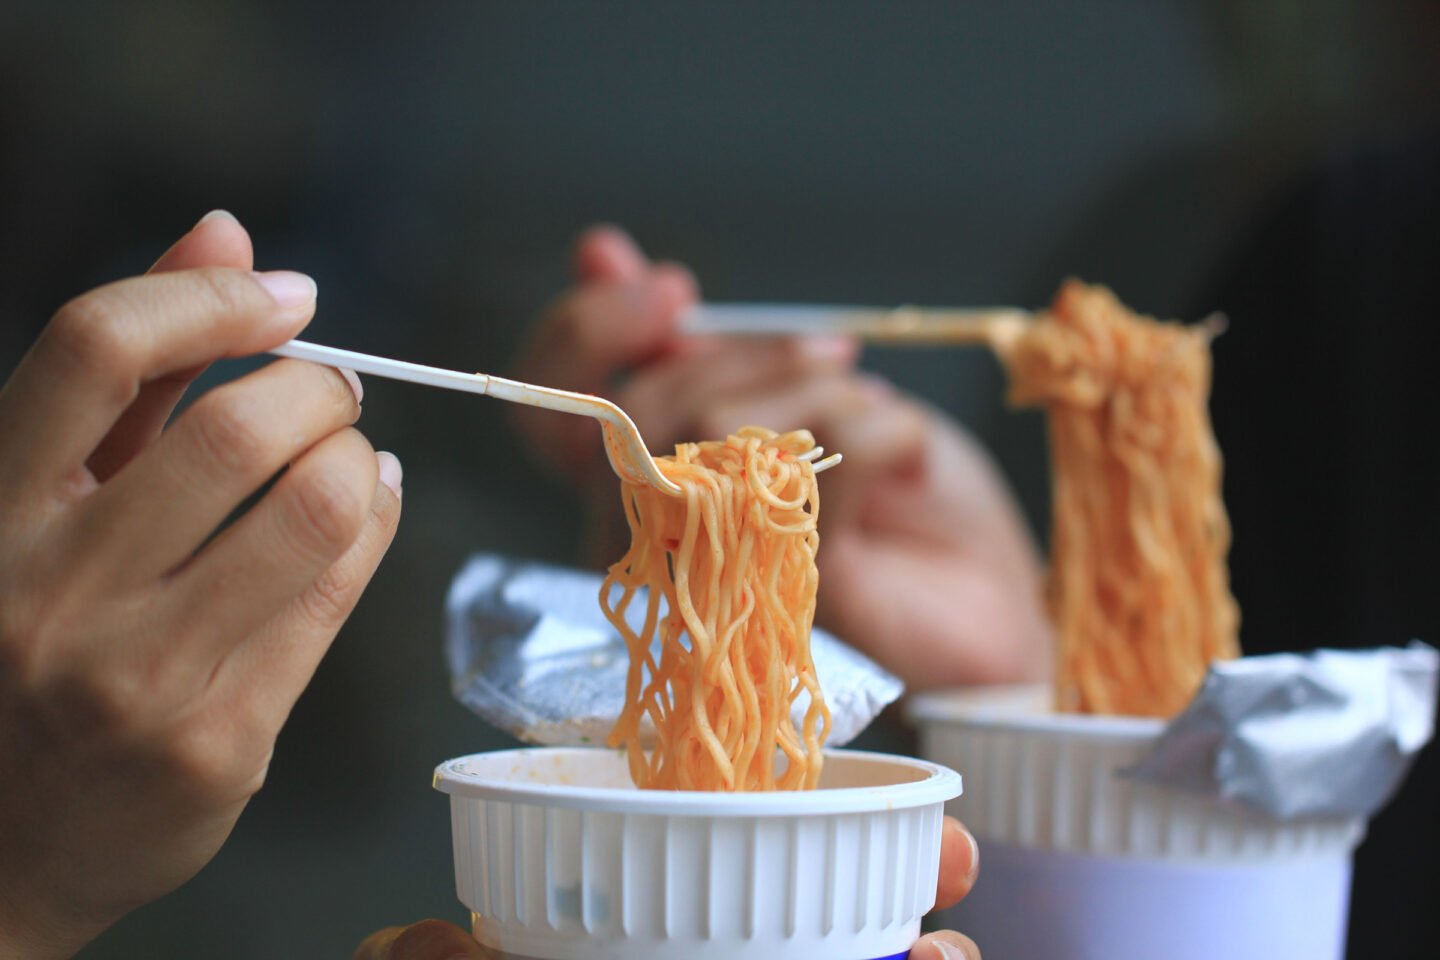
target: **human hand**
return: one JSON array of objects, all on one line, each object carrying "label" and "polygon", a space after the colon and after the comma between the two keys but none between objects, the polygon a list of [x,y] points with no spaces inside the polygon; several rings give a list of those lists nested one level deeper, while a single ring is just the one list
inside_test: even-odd
[{"label": "human hand", "polygon": [[1051,629],[1042,603],[1043,577],[1039,556],[1004,480],[982,447],[954,421],[872,377],[846,377],[714,409],[715,428],[722,430],[765,414],[782,430],[807,423],[827,449],[845,454],[843,465],[825,474],[817,620],[885,665],[913,690],[979,683],[1019,682],[1046,675],[1052,655]]},{"label": "human hand", "polygon": [[[748,423],[783,431],[806,426],[828,450],[844,453],[845,462],[824,476],[818,621],[899,674],[912,688],[1034,679],[1048,670],[1051,634],[1041,603],[1041,569],[1037,552],[1002,478],[981,447],[952,421],[895,391],[881,379],[852,371],[859,347],[849,338],[762,340],[681,337],[675,329],[680,311],[695,298],[694,286],[677,266],[652,265],[623,233],[600,227],[582,235],[575,254],[578,285],[544,315],[521,365],[521,375],[546,384],[609,395],[632,415],[653,451],[664,451],[680,441],[721,437]],[[543,459],[568,474],[587,495],[589,561],[602,565],[623,554],[626,531],[615,479],[604,465],[598,429],[580,420],[519,407],[515,418]]]},{"label": "human hand", "polygon": [[408,926],[396,926],[382,929],[364,939],[351,960],[486,960],[491,954],[466,931],[453,924],[436,919],[428,919]]},{"label": "human hand", "polygon": [[[587,229],[577,241],[573,257],[574,286],[545,310],[517,365],[519,376],[547,385],[614,398],[636,421],[652,451],[668,451],[677,443],[697,439],[692,430],[705,407],[694,398],[747,394],[811,372],[849,368],[858,356],[858,344],[849,337],[770,338],[763,340],[681,335],[677,327],[683,310],[697,301],[698,289],[688,269],[673,263],[651,263],[624,232],[606,225]],[[560,472],[582,482],[607,473],[599,432],[593,423],[528,407],[516,407],[512,414],[541,460]]]},{"label": "human hand", "polygon": [[[358,948],[351,960],[484,960],[490,955],[463,929],[440,920],[430,919],[405,927],[389,927],[372,934]],[[980,851],[974,839],[955,818],[945,817],[942,827],[940,862],[935,909],[943,909],[955,905],[968,894],[978,876]],[[953,931],[938,931],[920,938],[911,949],[910,960],[980,960],[979,950],[969,938]]]},{"label": "human hand", "polygon": [[[946,816],[942,824],[940,863],[935,909],[945,909],[955,905],[968,895],[978,877],[980,864],[979,849],[974,837],[955,818]],[[943,930],[922,936],[911,949],[908,960],[980,960],[980,952],[973,940],[955,931]]]},{"label": "human hand", "polygon": [[[67,957],[125,913],[183,884],[213,856],[264,779],[277,733],[393,537],[400,510],[398,460],[375,452],[352,425],[359,416],[359,380],[316,365],[283,360],[209,392],[161,432],[187,383],[213,359],[259,353],[292,338],[313,316],[316,289],[308,277],[288,272],[254,273],[249,236],[229,214],[211,214],[171,248],[147,275],[100,287],[62,306],[0,392],[0,957]],[[265,495],[216,534],[238,505],[283,470]]]}]

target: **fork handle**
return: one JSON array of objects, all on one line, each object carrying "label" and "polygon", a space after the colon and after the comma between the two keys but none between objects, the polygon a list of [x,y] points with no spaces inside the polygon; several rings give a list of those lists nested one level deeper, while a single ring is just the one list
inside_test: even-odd
[{"label": "fork handle", "polygon": [[296,340],[292,340],[269,351],[273,355],[314,362],[325,365],[347,368],[360,373],[425,385],[485,395],[489,392],[492,378],[482,373],[467,373],[370,355]]},{"label": "fork handle", "polygon": [[617,408],[596,397],[480,373],[467,373],[370,355],[296,340],[292,340],[270,351],[273,355],[351,369],[359,373],[489,396],[496,399],[606,420],[614,420],[610,413]]},{"label": "fork handle", "polygon": [[695,305],[682,316],[681,329],[688,333],[749,335],[754,336],[846,334],[881,343],[954,344],[992,344],[1029,319],[1027,313],[1017,308],[925,308],[909,307],[887,308],[779,303],[709,303]]},{"label": "fork handle", "polygon": [[[273,355],[351,369],[360,373],[494,397],[506,401],[591,417],[601,421],[607,436],[606,451],[617,473],[625,479],[635,475],[672,496],[682,495],[681,488],[662,474],[649,454],[633,421],[617,406],[601,398],[478,373],[472,374],[395,360],[302,341],[292,340],[269,351]],[[607,441],[612,431],[619,431],[618,448]],[[622,463],[634,463],[634,472],[622,469]]]}]

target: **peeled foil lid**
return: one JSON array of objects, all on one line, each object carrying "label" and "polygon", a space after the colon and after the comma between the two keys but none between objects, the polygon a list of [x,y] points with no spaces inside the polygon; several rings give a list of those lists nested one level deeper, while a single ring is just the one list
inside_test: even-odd
[{"label": "peeled foil lid", "polygon": [[1189,707],[1169,723],[1149,754],[1121,775],[1195,792],[1281,820],[1323,816],[1368,817],[1385,804],[1401,784],[1416,753],[1432,738],[1435,722],[1440,652],[1416,641],[1408,647],[1358,651],[1319,650],[1312,653],[1259,656],[1215,664]]},{"label": "peeled foil lid", "polygon": [[[625,642],[600,611],[598,600],[603,578],[598,574],[488,554],[472,556],[452,581],[447,600],[446,656],[455,697],[486,721],[525,742],[543,745],[603,744],[623,707],[629,658]],[[833,636],[817,628],[811,634],[811,654],[833,721],[827,744],[840,746],[854,738],[888,705],[904,693],[901,681]],[[797,727],[801,726],[809,698],[803,691],[791,709]],[[630,624],[639,630],[645,604],[632,603]]]}]

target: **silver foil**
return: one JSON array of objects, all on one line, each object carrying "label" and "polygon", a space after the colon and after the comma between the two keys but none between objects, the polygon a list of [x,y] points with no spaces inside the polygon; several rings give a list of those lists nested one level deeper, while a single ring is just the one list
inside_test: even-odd
[{"label": "silver foil", "polygon": [[[452,582],[447,599],[446,655],[455,696],[480,717],[525,742],[548,745],[602,744],[622,709],[629,661],[626,645],[598,608],[601,575],[483,553],[470,558]],[[841,745],[856,737],[884,708],[903,693],[902,682],[830,634],[817,628],[812,632],[810,652],[833,719],[828,744]],[[803,692],[794,704],[794,720],[799,727],[810,698]],[[644,603],[631,603],[632,625],[639,629]]]},{"label": "silver foil", "polygon": [[1416,641],[1406,649],[1390,648],[1357,652],[1321,650],[1308,654],[1251,657],[1214,665],[1190,706],[1169,724],[1151,752],[1122,775],[1183,788],[1281,820],[1327,816],[1369,816],[1385,804],[1401,784],[1416,753],[1430,740],[1434,732],[1440,652]]}]

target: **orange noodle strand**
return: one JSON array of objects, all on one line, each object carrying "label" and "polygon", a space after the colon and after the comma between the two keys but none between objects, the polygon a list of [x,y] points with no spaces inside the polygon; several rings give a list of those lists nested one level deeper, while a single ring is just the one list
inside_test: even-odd
[{"label": "orange noodle strand", "polygon": [[[600,593],[601,609],[627,642],[630,658],[625,705],[608,742],[626,748],[632,779],[640,788],[727,791],[813,789],[818,783],[830,717],[816,678],[809,642],[816,601],[819,493],[812,465],[796,458],[815,446],[808,430],[781,434],[749,426],[722,441],[677,445],[675,455],[656,459],[663,474],[682,488],[684,496],[672,497],[643,482],[622,482],[622,495],[632,540],[627,554],[611,566]],[[628,624],[625,613],[638,596],[646,606],[639,631]],[[810,696],[802,725],[797,731],[790,710],[802,692]],[[647,720],[655,735],[649,750],[642,740]]]},{"label": "orange noodle strand", "polygon": [[1051,308],[1004,351],[1011,382],[1011,403],[1042,406],[1047,410],[1053,481],[1053,511],[1048,603],[1058,632],[1057,706],[1068,711],[1170,717],[1188,704],[1212,660],[1238,657],[1238,608],[1230,592],[1226,560],[1231,531],[1221,497],[1221,460],[1207,409],[1211,380],[1210,329],[1163,322],[1131,313],[1108,289],[1069,280],[1060,290]]}]

